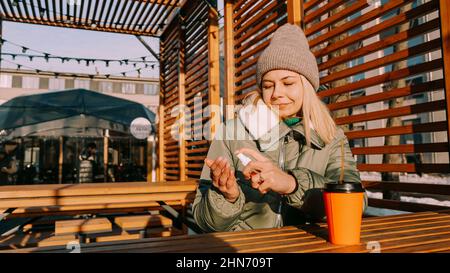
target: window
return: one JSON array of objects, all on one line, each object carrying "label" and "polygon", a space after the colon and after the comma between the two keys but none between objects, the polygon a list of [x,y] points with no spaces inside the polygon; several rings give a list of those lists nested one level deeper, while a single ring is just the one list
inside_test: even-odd
[{"label": "window", "polygon": [[65,87],[65,80],[63,79],[54,78],[50,78],[49,81],[49,90],[63,90]]},{"label": "window", "polygon": [[23,76],[22,79],[22,88],[34,89],[38,89],[39,87],[39,78],[37,77],[27,76]]},{"label": "window", "polygon": [[108,93],[112,93],[113,91],[113,83],[111,82],[100,82],[99,85],[99,91],[101,92]]},{"label": "window", "polygon": [[127,94],[135,94],[136,85],[132,83],[123,83],[122,86],[122,93]]},{"label": "window", "polygon": [[12,86],[12,76],[10,75],[0,75],[0,87],[9,88],[13,87]]},{"label": "window", "polygon": [[144,94],[147,95],[156,95],[158,91],[159,87],[157,84],[144,84]]},{"label": "window", "polygon": [[89,89],[90,87],[90,85],[89,80],[85,80],[77,79],[74,81],[74,88],[80,88]]}]

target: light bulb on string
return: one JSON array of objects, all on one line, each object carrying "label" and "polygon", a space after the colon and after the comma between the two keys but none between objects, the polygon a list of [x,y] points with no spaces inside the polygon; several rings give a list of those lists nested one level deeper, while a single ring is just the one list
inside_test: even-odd
[{"label": "light bulb on string", "polygon": [[29,49],[28,48],[23,46],[22,49],[22,53],[27,53],[25,52]]},{"label": "light bulb on string", "polygon": [[47,53],[44,53],[44,57],[47,63],[49,60],[49,55],[51,54]]},{"label": "light bulb on string", "polygon": [[29,58],[30,61],[33,61],[33,56],[30,55]]},{"label": "light bulb on string", "polygon": [[106,67],[109,67],[109,60],[106,60],[105,63]]}]

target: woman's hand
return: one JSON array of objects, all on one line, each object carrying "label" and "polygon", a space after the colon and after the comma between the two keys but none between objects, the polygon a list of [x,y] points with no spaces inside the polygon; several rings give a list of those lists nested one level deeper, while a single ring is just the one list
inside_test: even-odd
[{"label": "woman's hand", "polygon": [[218,157],[215,161],[206,157],[205,162],[211,170],[211,177],[213,184],[224,196],[226,200],[232,203],[236,201],[240,194],[237,182],[233,170],[226,159],[222,157]]},{"label": "woman's hand", "polygon": [[289,194],[293,192],[297,185],[295,178],[282,170],[259,152],[246,148],[241,148],[235,152],[237,153],[242,153],[250,156],[254,158],[243,170],[243,173],[246,179],[251,181],[251,186],[255,189],[259,190],[262,194],[264,194],[271,190],[280,194]]}]

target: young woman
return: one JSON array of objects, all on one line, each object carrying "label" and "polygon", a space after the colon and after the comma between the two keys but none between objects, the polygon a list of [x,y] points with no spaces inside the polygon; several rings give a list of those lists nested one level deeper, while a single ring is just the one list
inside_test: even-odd
[{"label": "young woman", "polygon": [[[260,89],[258,93],[252,93],[244,99],[243,106],[258,103],[259,98],[270,108],[276,110],[280,119],[277,125],[269,130],[265,135],[276,132],[276,141],[269,141],[268,145],[261,145],[263,137],[258,138],[248,131],[252,125],[238,118],[227,121],[211,144],[200,179],[200,185],[193,206],[193,214],[198,225],[206,232],[219,231],[230,231],[278,227],[285,225],[300,224],[306,221],[322,220],[325,215],[321,189],[326,182],[337,182],[340,175],[342,159],[344,162],[344,181],[360,183],[360,177],[346,137],[341,129],[337,128],[326,106],[316,94],[319,84],[319,73],[315,58],[310,50],[306,37],[300,27],[286,23],[275,32],[269,45],[258,58],[256,78]],[[245,167],[237,156],[239,152],[253,160]],[[244,132],[245,138],[236,138],[236,131]],[[341,157],[341,146],[344,142],[345,157]]]}]

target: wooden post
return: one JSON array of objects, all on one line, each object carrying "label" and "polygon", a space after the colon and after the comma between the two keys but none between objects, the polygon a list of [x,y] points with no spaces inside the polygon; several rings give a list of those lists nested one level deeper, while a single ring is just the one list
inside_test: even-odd
[{"label": "wooden post", "polygon": [[165,179],[164,174],[164,122],[164,105],[160,104],[159,106],[158,117],[158,155],[157,176],[157,181],[162,181]]},{"label": "wooden post", "polygon": [[108,165],[108,158],[109,154],[108,154],[109,136],[109,130],[107,129],[104,130],[103,153],[104,172],[104,181],[107,182],[108,172],[107,173]]},{"label": "wooden post", "polygon": [[180,23],[178,27],[178,31],[180,31],[179,49],[178,58],[178,64],[179,62],[178,71],[178,83],[179,113],[178,117],[179,125],[179,142],[178,140],[179,148],[179,180],[183,181],[186,180],[186,149],[185,142],[186,144],[185,135],[185,125],[186,117],[184,111],[186,106],[185,97],[185,63],[184,65],[185,57],[185,39],[183,30]]},{"label": "wooden post", "polygon": [[302,26],[302,0],[287,0],[288,21],[288,23],[295,24],[299,26]]},{"label": "wooden post", "polygon": [[[440,32],[442,44],[443,73],[444,77],[445,85],[444,87],[446,100],[447,124],[447,136],[450,141],[450,3],[446,0],[439,0],[440,6],[439,10],[440,14],[440,26],[441,24]],[[450,148],[449,153],[450,155]]]},{"label": "wooden post", "polygon": [[63,146],[64,138],[65,137],[61,136],[59,138],[59,152],[58,169],[58,183],[61,184],[63,179]]},{"label": "wooden post", "polygon": [[153,179],[153,149],[154,139],[153,135],[148,137],[147,138],[147,182],[154,182]]},{"label": "wooden post", "polygon": [[[209,12],[208,37],[208,61],[209,65],[208,76],[208,90],[209,94],[208,94],[210,110],[210,135],[211,139],[213,138],[217,128],[216,128],[220,123],[220,72],[219,65],[220,61],[219,50],[219,35],[218,14],[216,10],[210,7]],[[215,110],[219,110],[218,112]]]},{"label": "wooden post", "polygon": [[235,73],[234,68],[234,51],[233,28],[233,0],[226,0],[224,4],[225,5],[224,10],[224,46],[225,68],[225,97],[224,101],[225,107],[225,119],[232,119],[234,115],[233,107],[235,103],[234,92]]}]

